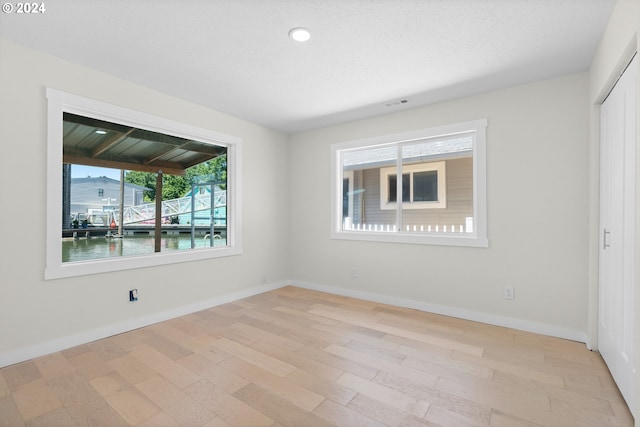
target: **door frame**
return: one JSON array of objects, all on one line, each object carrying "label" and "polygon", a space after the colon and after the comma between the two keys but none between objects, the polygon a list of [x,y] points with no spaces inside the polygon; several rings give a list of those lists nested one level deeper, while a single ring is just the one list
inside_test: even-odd
[{"label": "door frame", "polygon": [[[638,241],[637,223],[638,205],[637,201],[638,185],[637,137],[638,125],[638,57],[634,56],[601,106],[600,159],[600,209],[599,280],[599,308],[606,311],[598,313],[598,343],[602,356],[632,412],[636,402],[636,382],[635,329],[636,311],[634,302],[637,279],[637,256],[636,245]],[[603,121],[607,105],[607,128]]]},{"label": "door frame", "polygon": [[[600,117],[602,104],[636,53],[640,51],[639,41],[635,33],[621,53],[604,84],[599,89],[595,89],[595,94],[590,111],[589,177],[588,238],[588,281],[587,340],[586,344],[587,348],[594,351],[598,350],[599,271],[600,219]],[[640,140],[640,108],[637,108],[637,122],[636,137]],[[640,171],[640,148],[636,152],[636,162],[637,170]],[[640,292],[638,292],[634,302],[636,308],[640,308]],[[636,324],[640,324],[640,310],[636,309]],[[638,328],[635,341],[640,344],[640,328]],[[640,267],[640,257],[636,257],[635,265]],[[636,230],[640,232],[640,218],[636,224]],[[640,361],[640,351],[636,351],[636,361]],[[638,84],[638,98],[640,101],[640,78]],[[636,201],[640,203],[640,194],[636,194]],[[636,281],[636,287],[640,289],[640,282]],[[640,192],[640,186],[637,186],[636,190]],[[639,213],[640,206],[636,206]]]},{"label": "door frame", "polygon": [[[610,54],[608,59],[601,58],[597,67],[590,72],[590,95],[589,118],[590,133],[589,142],[589,196],[588,219],[588,273],[587,348],[598,351],[599,293],[599,247],[601,239],[600,220],[600,164],[601,106],[636,53],[640,51],[639,31],[632,31],[626,45],[619,44],[618,56],[612,60]],[[635,197],[636,201],[635,236],[637,245],[640,241],[640,65],[636,82],[636,153],[635,157],[636,177]],[[633,354],[635,366],[640,368],[640,328],[636,328],[633,337]],[[640,417],[640,376],[637,376],[635,384],[635,407],[629,408],[636,418]],[[633,289],[640,289],[640,251],[637,250],[633,262],[636,275]],[[634,325],[640,325],[640,292],[635,292],[633,303],[634,311]]]}]

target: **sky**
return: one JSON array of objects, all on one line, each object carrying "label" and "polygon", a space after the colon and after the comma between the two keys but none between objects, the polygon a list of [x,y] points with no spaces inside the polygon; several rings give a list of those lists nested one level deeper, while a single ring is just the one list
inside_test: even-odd
[{"label": "sky", "polygon": [[105,176],[120,181],[120,169],[115,169],[95,167],[75,164],[71,165],[71,177],[74,178],[98,177]]}]

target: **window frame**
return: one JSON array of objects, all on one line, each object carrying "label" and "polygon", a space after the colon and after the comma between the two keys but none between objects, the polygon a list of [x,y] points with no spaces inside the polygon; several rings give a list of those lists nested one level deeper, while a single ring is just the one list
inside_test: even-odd
[{"label": "window frame", "polygon": [[[410,200],[402,202],[404,209],[446,209],[447,205],[446,180],[446,161],[436,161],[431,162],[403,165],[402,170],[403,174],[409,173]],[[437,171],[438,200],[434,201],[414,201],[414,173],[419,172],[429,172],[432,171]],[[380,168],[380,206],[381,210],[397,210],[397,202],[388,202],[389,190],[389,177],[393,175],[397,177],[397,167],[388,167]]]},{"label": "window frame", "polygon": [[[47,87],[46,92],[48,111],[47,145],[46,222],[46,262],[44,274],[45,280],[125,270],[230,256],[242,254],[242,181],[242,139],[237,137],[179,122],[53,89]],[[62,224],[63,115],[65,112],[140,128],[227,147],[227,204],[228,208],[227,227],[227,245],[223,247],[207,247],[175,252],[101,259],[62,263]]]},{"label": "window frame", "polygon": [[[489,247],[489,241],[487,235],[486,168],[486,136],[487,118],[399,133],[373,137],[332,144],[330,148],[331,162],[331,212],[330,219],[331,225],[330,238],[346,240],[435,245],[479,247]],[[473,208],[474,216],[473,233],[415,233],[404,231],[401,223],[403,202],[396,206],[398,227],[393,232],[385,232],[358,230],[347,230],[343,229],[342,210],[342,185],[344,172],[342,165],[342,152],[389,146],[398,147],[399,153],[403,144],[429,139],[447,137],[467,133],[472,134],[473,194]],[[395,167],[397,176],[401,172],[401,155]]]}]

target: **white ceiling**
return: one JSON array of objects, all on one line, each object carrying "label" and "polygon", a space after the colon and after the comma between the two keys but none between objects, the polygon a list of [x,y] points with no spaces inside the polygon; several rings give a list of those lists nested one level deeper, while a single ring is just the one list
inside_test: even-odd
[{"label": "white ceiling", "polygon": [[[56,0],[44,2],[47,11],[38,15],[0,14],[0,36],[66,59],[260,124],[290,133],[399,110],[565,74],[587,70],[616,0],[183,0]],[[312,40],[301,44],[288,38],[288,30],[299,25],[312,29]],[[409,102],[389,107],[384,105],[402,99]]]}]

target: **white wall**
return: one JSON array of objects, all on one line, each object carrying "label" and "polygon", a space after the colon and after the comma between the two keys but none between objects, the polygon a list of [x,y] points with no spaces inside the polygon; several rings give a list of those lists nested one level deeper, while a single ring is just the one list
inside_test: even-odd
[{"label": "white wall", "polygon": [[[616,4],[591,65],[589,87],[590,127],[589,161],[590,165],[589,182],[590,201],[589,206],[590,217],[589,226],[589,332],[593,345],[597,347],[598,291],[598,255],[600,231],[599,224],[599,147],[600,133],[599,120],[601,103],[632,56],[639,49],[638,36],[640,29],[640,0],[618,0]],[[640,367],[640,327],[636,327],[634,343],[635,365]],[[640,325],[640,292],[635,293],[635,325]],[[636,277],[636,289],[640,289],[640,251],[637,250],[635,263]],[[640,145],[640,104],[637,110],[637,137]],[[640,185],[636,185],[637,212],[640,212]],[[640,216],[636,220],[636,241],[640,242]],[[640,150],[637,150],[636,170],[640,171]],[[636,398],[640,391],[640,376],[636,377]],[[640,414],[640,399],[636,399],[635,414]],[[640,419],[636,419],[636,426],[640,426]],[[640,91],[640,80],[637,86]],[[637,97],[640,100],[640,92]]]},{"label": "white wall", "polygon": [[[28,49],[0,38],[0,178],[2,185],[0,198],[0,366],[109,333],[139,326],[145,322],[227,298],[261,290],[261,276],[266,274],[268,285],[278,286],[288,279],[287,240],[287,195],[281,184],[287,181],[288,137],[284,134],[177,99],[135,84]],[[44,281],[45,251],[46,110],[45,87],[52,88],[243,138],[244,160],[243,184],[244,188],[243,255],[150,268],[56,280]],[[134,287],[139,290],[140,300],[134,304],[128,302],[128,290]]]},{"label": "white wall", "polygon": [[[587,286],[588,128],[588,74],[581,73],[426,107],[294,135],[291,144],[291,248],[290,259],[293,282],[320,289],[334,288],[334,292],[376,298],[457,315],[580,340],[586,340],[588,290]],[[488,248],[469,248],[329,240],[330,144],[356,139],[478,119],[488,118],[487,138]],[[503,286],[515,286],[515,301],[503,300]],[[351,278],[351,266],[358,268],[359,278]]]}]

